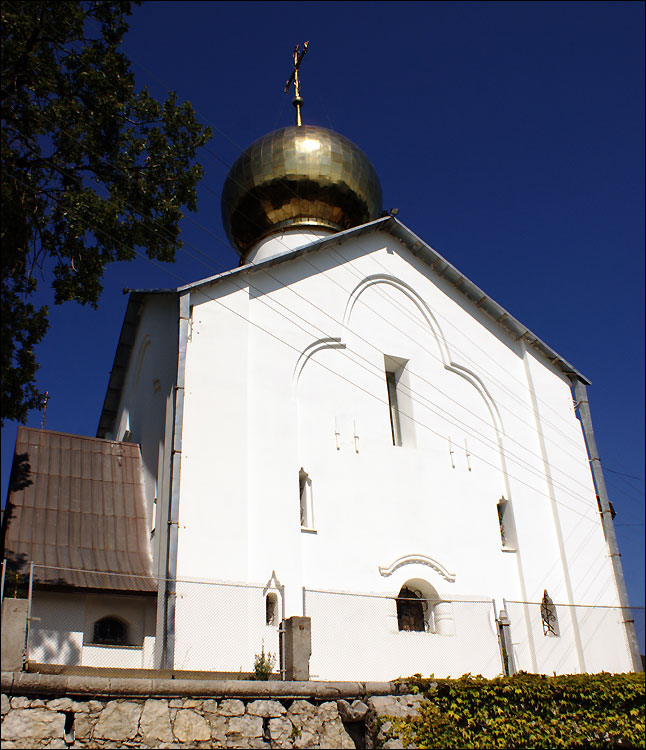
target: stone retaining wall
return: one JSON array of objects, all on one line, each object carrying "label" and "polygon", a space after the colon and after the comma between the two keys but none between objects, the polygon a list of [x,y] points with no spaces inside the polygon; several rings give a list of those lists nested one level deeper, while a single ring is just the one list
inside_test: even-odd
[{"label": "stone retaining wall", "polygon": [[[109,678],[84,678],[83,692],[78,686],[61,690],[60,680],[55,696],[51,675],[3,675],[2,712],[2,748],[8,750],[15,748],[341,748],[403,747],[398,740],[384,741],[389,724],[379,717],[410,715],[416,711],[420,696],[398,695],[402,687],[388,683],[373,684],[382,695],[371,694],[363,683],[239,683],[240,697],[234,697],[235,681],[224,683],[211,681],[206,692],[204,686],[191,697],[187,695],[190,685],[178,684],[173,696],[170,686],[145,691],[140,683],[152,681],[134,680],[127,695],[127,679],[120,679],[120,697],[105,695],[110,691]],[[265,697],[254,697],[246,692],[266,693]],[[302,698],[308,687],[310,695]],[[167,690],[167,695],[154,695]],[[389,686],[392,694],[385,695]]]}]

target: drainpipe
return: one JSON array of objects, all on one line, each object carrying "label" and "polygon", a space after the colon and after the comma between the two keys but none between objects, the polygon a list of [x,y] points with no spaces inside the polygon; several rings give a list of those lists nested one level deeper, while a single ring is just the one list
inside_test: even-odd
[{"label": "drainpipe", "polygon": [[594,482],[601,507],[602,524],[609,550],[619,600],[634,672],[643,672],[642,664],[625,582],[607,491],[592,425],[586,385],[577,379],[573,379],[573,387],[575,399],[575,404],[582,426]]},{"label": "drainpipe", "polygon": [[170,670],[174,669],[175,634],[176,584],[177,566],[180,482],[182,442],[186,348],[188,337],[190,310],[190,292],[179,296],[179,325],[177,374],[174,389],[174,418],[171,443],[170,472],[170,498],[167,525],[167,533],[168,547],[164,586],[165,624],[162,668]]}]

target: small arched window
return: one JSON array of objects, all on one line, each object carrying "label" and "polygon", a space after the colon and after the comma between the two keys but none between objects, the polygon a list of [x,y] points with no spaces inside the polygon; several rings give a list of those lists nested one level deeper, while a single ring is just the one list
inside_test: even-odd
[{"label": "small arched window", "polygon": [[547,591],[545,589],[543,598],[540,606],[541,618],[544,635],[551,637],[558,637],[560,633],[556,608],[552,600],[549,596]]},{"label": "small arched window", "polygon": [[313,530],[314,528],[312,489],[312,480],[302,467],[299,472],[299,486],[300,508],[300,513],[301,529]]},{"label": "small arched window", "polygon": [[276,594],[271,592],[266,595],[265,603],[266,625],[271,626],[276,626],[278,623],[278,598]]},{"label": "small arched window", "polygon": [[98,644],[113,645],[127,645],[127,627],[125,623],[116,617],[107,616],[97,621],[94,625],[93,642]]},{"label": "small arched window", "polygon": [[421,593],[404,585],[401,589],[396,600],[397,609],[398,629],[401,631],[414,631],[425,632],[425,619],[424,604],[421,598]]}]

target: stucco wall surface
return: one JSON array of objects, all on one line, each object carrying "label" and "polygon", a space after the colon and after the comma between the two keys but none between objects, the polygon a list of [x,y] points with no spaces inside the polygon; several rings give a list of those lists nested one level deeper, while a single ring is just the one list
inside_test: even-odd
[{"label": "stucco wall surface", "polygon": [[[110,666],[114,668],[152,668],[155,636],[155,612],[156,600],[152,597],[124,596],[105,594],[48,593],[37,591],[33,594],[32,617],[29,640],[29,661],[33,663],[44,663],[77,666]],[[123,647],[95,644],[93,640],[95,622],[106,616],[119,618],[126,626],[128,645]]]},{"label": "stucco wall surface", "polygon": [[[570,606],[564,612],[560,655],[542,664],[543,636],[522,608],[511,625],[519,669],[576,672],[607,662],[606,670],[631,669],[622,622],[607,625],[612,647],[587,637],[573,604],[617,605],[617,597],[581,431],[566,376],[506,332],[394,238],[376,232],[264,270],[248,273],[191,291],[191,332],[187,346],[178,542],[178,577],[212,577],[236,581],[266,581],[274,570],[286,591],[286,616],[303,614],[303,588],[397,596],[402,585],[414,580],[437,601],[494,600],[500,610],[506,600],[539,602],[547,589],[553,601]],[[332,640],[339,623],[350,622],[357,603],[340,597],[312,623]],[[403,365],[397,387],[403,444],[393,445],[385,370],[394,362]],[[516,526],[512,543],[502,544],[496,503],[506,499]],[[312,483],[307,529],[301,527],[298,479],[302,469]],[[476,619],[454,633],[464,648],[488,629]],[[335,663],[348,663],[356,654],[356,642],[349,639],[337,643]],[[189,597],[177,601],[178,621],[189,625],[198,603]],[[368,637],[384,629],[383,617],[361,632]],[[182,638],[194,641],[189,628]]]}]

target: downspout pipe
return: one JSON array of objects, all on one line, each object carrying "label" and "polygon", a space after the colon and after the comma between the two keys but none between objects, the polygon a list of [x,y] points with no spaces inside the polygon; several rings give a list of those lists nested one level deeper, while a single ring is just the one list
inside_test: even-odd
[{"label": "downspout pipe", "polygon": [[594,482],[601,509],[602,524],[608,547],[624,623],[634,673],[643,671],[637,639],[626,587],[624,575],[605,482],[593,430],[586,385],[577,379],[573,379],[573,384],[576,406],[582,426]]},{"label": "downspout pipe", "polygon": [[174,669],[176,589],[178,542],[180,487],[184,398],[186,351],[189,327],[190,309],[190,293],[179,295],[179,326],[177,375],[175,389],[174,417],[171,456],[170,502],[168,522],[168,549],[166,575],[166,598],[164,669]]}]

